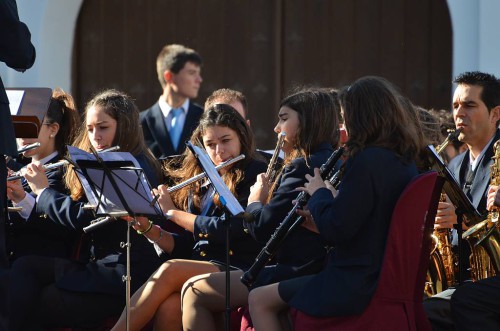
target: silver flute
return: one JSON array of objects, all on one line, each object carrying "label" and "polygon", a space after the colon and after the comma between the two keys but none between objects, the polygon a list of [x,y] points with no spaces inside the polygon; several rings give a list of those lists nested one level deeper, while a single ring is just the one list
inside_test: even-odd
[{"label": "silver flute", "polygon": [[[180,189],[193,183],[203,179],[207,176],[205,172],[203,172],[181,183],[174,186],[170,187],[167,189],[168,193],[171,193],[176,191]],[[240,154],[240,155],[224,162],[215,167],[217,171],[221,170],[221,169],[230,165],[245,158],[245,154]],[[156,203],[160,196],[158,193],[157,196],[156,194],[151,202],[151,205],[154,205]]]},{"label": "silver flute", "polygon": [[[53,163],[43,165],[43,167],[46,171],[49,170],[61,167],[70,163],[68,160],[60,160],[60,161]],[[14,173],[14,175],[7,177],[7,181],[11,181],[16,180],[23,178],[26,173],[27,169],[28,168],[24,167],[18,171]],[[118,146],[114,146],[100,151],[98,153],[117,151],[121,148]],[[38,145],[40,145],[39,142]]]},{"label": "silver flute", "polygon": [[34,149],[40,146],[41,145],[40,142],[37,142],[32,144],[26,145],[24,146],[19,149],[18,150],[18,154],[21,154],[29,150]]},{"label": "silver flute", "polygon": [[[57,162],[43,165],[43,167],[46,171],[52,169],[58,168],[65,165],[69,164],[69,161],[65,160],[62,160]],[[18,171],[12,176],[7,177],[7,181],[11,181],[15,180],[22,179],[26,173],[27,169],[28,168],[24,167],[22,169]]]}]

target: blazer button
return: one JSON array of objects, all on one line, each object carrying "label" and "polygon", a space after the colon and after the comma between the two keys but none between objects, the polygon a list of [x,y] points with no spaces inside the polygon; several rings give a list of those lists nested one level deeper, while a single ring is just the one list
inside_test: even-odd
[{"label": "blazer button", "polygon": [[206,256],[206,252],[202,251],[200,251],[200,256],[205,257]]},{"label": "blazer button", "polygon": [[249,232],[250,231],[246,228],[244,228],[243,230],[247,235]]},{"label": "blazer button", "polygon": [[231,249],[229,252],[230,257],[231,256],[233,255],[233,251]]}]

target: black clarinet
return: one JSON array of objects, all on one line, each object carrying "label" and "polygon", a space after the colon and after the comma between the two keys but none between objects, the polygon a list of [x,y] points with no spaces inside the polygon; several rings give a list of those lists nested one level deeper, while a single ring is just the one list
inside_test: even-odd
[{"label": "black clarinet", "polygon": [[[296,210],[304,207],[307,203],[310,197],[305,191],[300,192],[295,200],[296,202],[285,218],[276,229],[264,247],[258,255],[255,261],[252,265],[240,278],[241,282],[247,286],[251,286],[254,282],[260,272],[275,254],[288,235],[294,229],[303,222],[303,217],[296,214]],[[337,162],[343,154],[345,148],[341,147],[332,153],[332,154],[324,164],[320,168],[320,173],[323,179],[331,172]]]}]

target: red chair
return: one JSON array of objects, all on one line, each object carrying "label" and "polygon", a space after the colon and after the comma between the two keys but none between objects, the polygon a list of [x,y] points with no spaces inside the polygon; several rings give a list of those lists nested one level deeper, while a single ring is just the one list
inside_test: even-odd
[{"label": "red chair", "polygon": [[342,317],[314,317],[293,309],[291,313],[296,331],[323,330],[330,331],[371,330],[432,330],[424,311],[422,302],[426,271],[428,267],[431,247],[431,235],[440,194],[444,181],[433,171],[419,175],[410,182],[403,192],[396,205],[393,214],[388,237],[385,256],[377,289],[370,303],[361,315]]}]

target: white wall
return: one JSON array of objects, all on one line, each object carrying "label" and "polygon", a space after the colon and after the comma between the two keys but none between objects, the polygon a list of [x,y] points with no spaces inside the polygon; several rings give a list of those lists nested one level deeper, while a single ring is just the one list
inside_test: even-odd
[{"label": "white wall", "polygon": [[452,72],[454,76],[466,71],[482,71],[494,74],[495,76],[500,77],[500,30],[497,25],[498,17],[500,13],[500,1],[496,0],[447,0],[452,22],[453,40],[453,67]]},{"label": "white wall", "polygon": [[[28,26],[32,34],[32,40],[37,50],[37,57],[34,67],[23,73],[19,73],[7,68],[4,64],[0,64],[0,74],[6,86],[11,87],[61,87],[67,91],[71,92],[71,62],[76,21],[83,0],[17,0],[20,17]],[[453,59],[452,72],[453,76],[465,71],[479,70],[495,74],[500,78],[500,30],[496,24],[500,11],[500,0],[447,0],[452,21],[453,41]]]},{"label": "white wall", "polygon": [[32,33],[32,42],[36,48],[37,56],[33,67],[23,73],[19,73],[7,67],[1,62],[0,66],[0,74],[6,87],[60,87],[71,93],[71,62],[73,46],[74,32],[79,11],[83,0],[17,0],[18,10],[21,21],[25,22]]}]

